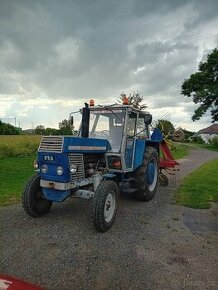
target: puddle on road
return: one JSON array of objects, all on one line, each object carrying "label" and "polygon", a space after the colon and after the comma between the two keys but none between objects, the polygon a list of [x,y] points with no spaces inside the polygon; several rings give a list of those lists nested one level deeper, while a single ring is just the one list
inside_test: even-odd
[{"label": "puddle on road", "polygon": [[183,220],[183,224],[189,228],[193,232],[200,235],[207,236],[211,234],[214,235],[214,234],[218,236],[218,203],[214,203],[210,209],[198,209],[184,208]]}]

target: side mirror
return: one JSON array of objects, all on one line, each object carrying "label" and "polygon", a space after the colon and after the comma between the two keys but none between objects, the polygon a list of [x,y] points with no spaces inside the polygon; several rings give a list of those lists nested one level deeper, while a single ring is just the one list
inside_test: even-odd
[{"label": "side mirror", "polygon": [[72,115],[69,117],[69,125],[72,127],[74,123],[74,119]]},{"label": "side mirror", "polygon": [[144,119],[144,123],[150,125],[152,122],[152,115],[150,114],[146,114],[148,115],[145,115]]}]

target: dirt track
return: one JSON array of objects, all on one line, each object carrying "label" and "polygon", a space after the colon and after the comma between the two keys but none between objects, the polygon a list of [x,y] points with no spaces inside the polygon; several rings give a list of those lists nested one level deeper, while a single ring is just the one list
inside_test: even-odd
[{"label": "dirt track", "polygon": [[[20,205],[0,208],[0,272],[9,274],[43,286],[47,289],[165,289],[218,289],[218,264],[217,249],[218,235],[217,222],[218,208],[216,204],[209,210],[194,210],[174,205],[172,191],[178,183],[179,179],[208,160],[218,158],[218,153],[205,150],[193,150],[187,158],[181,161],[181,170],[177,177],[172,179],[170,184],[167,188],[159,187],[155,199],[147,203],[141,203],[125,196],[121,196],[116,222],[112,229],[104,234],[96,233],[93,229],[90,219],[91,211],[91,203],[88,201],[71,199],[61,204],[55,205],[47,216],[36,219],[31,218],[26,215]],[[209,226],[213,220],[213,227]]]}]

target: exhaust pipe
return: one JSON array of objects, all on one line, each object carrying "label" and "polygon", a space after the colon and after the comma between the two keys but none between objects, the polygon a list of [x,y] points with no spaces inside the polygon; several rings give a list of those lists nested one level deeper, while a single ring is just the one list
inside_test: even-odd
[{"label": "exhaust pipe", "polygon": [[81,133],[81,137],[88,138],[89,136],[89,129],[90,113],[90,109],[87,103],[85,103],[85,107],[82,110],[82,122]]}]

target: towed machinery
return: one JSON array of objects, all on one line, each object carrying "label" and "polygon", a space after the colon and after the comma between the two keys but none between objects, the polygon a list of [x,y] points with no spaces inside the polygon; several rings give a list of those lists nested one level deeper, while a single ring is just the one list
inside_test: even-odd
[{"label": "towed machinery", "polygon": [[[149,127],[152,121],[152,116],[147,112],[141,111],[127,104],[122,105],[94,106],[92,99],[90,105],[86,104],[80,112],[83,117],[77,137],[71,136],[43,136],[38,149],[38,158],[32,166],[39,172],[30,178],[23,190],[22,201],[25,212],[33,217],[39,217],[49,212],[53,202],[61,202],[69,197],[93,199],[92,219],[94,228],[99,231],[107,231],[114,223],[117,208],[117,204],[120,191],[132,194],[140,201],[149,201],[154,197],[158,183],[160,171],[169,167],[174,167],[177,163],[173,158],[164,142],[161,132],[156,129],[151,137]],[[73,114],[70,114],[70,123],[73,124]],[[164,151],[160,158],[160,150]]]}]

